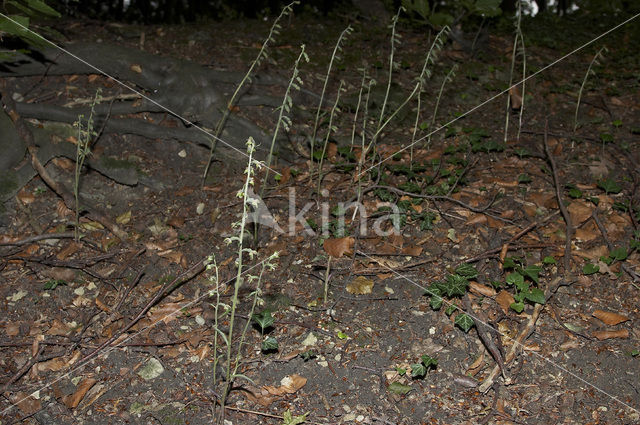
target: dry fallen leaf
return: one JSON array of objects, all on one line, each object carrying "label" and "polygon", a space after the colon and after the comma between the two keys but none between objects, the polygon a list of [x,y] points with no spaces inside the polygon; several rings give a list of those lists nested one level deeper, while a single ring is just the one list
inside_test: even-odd
[{"label": "dry fallen leaf", "polygon": [[622,330],[608,331],[599,331],[593,332],[593,336],[599,340],[602,340],[616,338],[628,338],[629,336],[629,331],[626,329],[620,329]]},{"label": "dry fallen leaf", "polygon": [[591,314],[595,317],[599,319],[606,324],[612,326],[629,320],[629,318],[620,314],[612,312],[601,310],[596,310]]},{"label": "dry fallen leaf", "polygon": [[374,283],[372,280],[363,276],[357,276],[353,281],[349,283],[346,287],[347,292],[353,294],[360,295],[371,294]]},{"label": "dry fallen leaf", "polygon": [[410,246],[408,247],[404,247],[402,250],[402,254],[408,255],[411,256],[420,256],[423,250],[423,248],[422,247],[414,246]]},{"label": "dry fallen leaf", "polygon": [[498,294],[495,299],[498,304],[501,308],[505,314],[509,312],[510,306],[511,304],[515,302],[515,300],[512,295],[508,292],[504,290],[501,290]]},{"label": "dry fallen leaf", "polygon": [[340,258],[352,248],[355,242],[354,237],[345,237],[343,238],[330,238],[324,241],[323,246],[324,250],[331,256],[335,258]]},{"label": "dry fallen leaf", "polygon": [[592,214],[593,208],[589,203],[588,205],[585,201],[577,200],[570,203],[567,209],[571,217],[573,223],[579,224],[585,221],[590,218]]},{"label": "dry fallen leaf", "polygon": [[469,290],[472,292],[488,297],[492,297],[496,295],[496,294],[495,290],[491,287],[484,285],[474,281],[470,281],[469,284]]},{"label": "dry fallen leaf", "polygon": [[77,407],[80,402],[84,397],[89,390],[97,381],[94,379],[89,377],[85,377],[78,385],[76,391],[72,394],[63,397],[63,402],[66,407],[71,409]]}]

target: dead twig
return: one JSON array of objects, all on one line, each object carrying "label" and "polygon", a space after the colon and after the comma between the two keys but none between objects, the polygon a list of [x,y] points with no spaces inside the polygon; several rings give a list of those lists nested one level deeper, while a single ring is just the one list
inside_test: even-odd
[{"label": "dead twig", "polygon": [[486,348],[492,356],[500,370],[504,380],[508,383],[508,379],[505,370],[503,355],[494,338],[495,337],[499,338],[494,329],[486,324],[488,320],[482,312],[475,312],[472,307],[468,294],[464,294],[463,301],[466,312],[470,315],[477,318],[479,320],[475,320],[476,330],[481,340]]},{"label": "dead twig", "polygon": [[[514,340],[504,360],[505,365],[510,364],[514,359],[519,348],[523,346],[523,343],[526,339],[533,331],[540,313],[545,306],[541,304],[536,304],[532,313],[525,326]],[[489,375],[478,388],[481,393],[485,393],[493,386],[495,378],[500,374],[500,368],[497,364],[490,373]]]},{"label": "dead twig", "polygon": [[0,387],[0,394],[4,393],[8,388],[12,384],[22,377],[26,373],[28,372],[31,367],[40,361],[45,348],[44,346],[40,346],[36,354],[29,360],[6,382]]},{"label": "dead twig", "polygon": [[564,274],[566,278],[570,272],[571,252],[571,242],[574,230],[571,218],[564,204],[561,192],[563,186],[560,181],[556,163],[549,149],[548,142],[548,118],[545,122],[545,132],[543,141],[544,145],[544,150],[552,169],[556,198],[560,211],[566,224],[566,233],[565,231],[566,238],[563,262],[564,260]]},{"label": "dead twig", "polygon": [[65,239],[74,238],[75,236],[74,232],[65,232],[63,233],[59,233],[41,234],[32,236],[19,240],[11,242],[6,242],[0,243],[0,246],[21,246],[33,243],[41,240],[60,239]]}]

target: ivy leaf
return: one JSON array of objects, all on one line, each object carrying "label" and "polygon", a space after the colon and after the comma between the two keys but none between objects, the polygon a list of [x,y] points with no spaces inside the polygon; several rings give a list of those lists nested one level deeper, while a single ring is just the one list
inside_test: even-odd
[{"label": "ivy leaf", "polygon": [[294,416],[293,415],[289,409],[287,409],[283,414],[283,420],[282,425],[298,425],[303,424],[306,420],[307,415],[309,414],[308,412],[302,415]]},{"label": "ivy leaf", "polygon": [[470,328],[474,326],[474,322],[472,318],[468,315],[466,313],[462,313],[458,315],[457,315],[454,321],[454,323],[462,329],[465,333],[469,331]]},{"label": "ivy leaf", "polygon": [[261,348],[263,352],[277,351],[279,346],[278,341],[273,337],[267,337],[262,343]]},{"label": "ivy leaf", "polygon": [[619,193],[622,189],[620,185],[614,180],[610,178],[606,178],[606,179],[598,181],[597,183],[598,187],[599,187],[604,190],[606,194],[612,193],[615,194]]},{"label": "ivy leaf", "polygon": [[427,368],[421,363],[411,364],[411,376],[415,378],[421,378],[425,376],[427,371]]},{"label": "ivy leaf", "polygon": [[459,308],[454,304],[450,304],[446,310],[445,309],[445,313],[448,317],[449,316]]},{"label": "ivy leaf", "polygon": [[300,354],[300,356],[305,362],[316,357],[316,355],[313,350],[308,350]]},{"label": "ivy leaf", "polygon": [[590,275],[598,272],[600,267],[591,263],[588,263],[584,265],[583,269],[583,273],[586,275]]},{"label": "ivy leaf", "polygon": [[457,274],[447,276],[447,281],[444,288],[446,293],[449,297],[460,295],[461,296],[465,294],[469,283],[466,278]]},{"label": "ivy leaf", "polygon": [[546,256],[543,260],[543,264],[557,264],[557,262],[554,257],[550,256]]},{"label": "ivy leaf", "polygon": [[403,384],[399,382],[392,382],[387,388],[387,390],[395,394],[405,395],[412,390],[412,387]]},{"label": "ivy leaf", "polygon": [[265,328],[266,329],[273,325],[275,319],[274,318],[269,310],[265,310],[258,314],[253,314],[252,318],[261,328],[264,333]]},{"label": "ivy leaf", "polygon": [[423,355],[422,354],[421,359],[423,365],[428,368],[433,367],[433,368],[437,367],[438,362],[437,358],[434,358],[428,355]]},{"label": "ivy leaf", "polygon": [[455,272],[457,275],[465,277],[467,279],[473,279],[477,277],[478,276],[478,272],[475,267],[467,263],[464,263],[455,268]]},{"label": "ivy leaf", "polygon": [[62,286],[67,285],[67,282],[63,280],[49,280],[43,285],[43,289],[46,290],[53,290],[57,288],[58,286]]},{"label": "ivy leaf", "polygon": [[433,310],[439,310],[441,307],[443,303],[443,300],[441,296],[437,295],[433,295],[430,300],[430,306],[432,309]]}]

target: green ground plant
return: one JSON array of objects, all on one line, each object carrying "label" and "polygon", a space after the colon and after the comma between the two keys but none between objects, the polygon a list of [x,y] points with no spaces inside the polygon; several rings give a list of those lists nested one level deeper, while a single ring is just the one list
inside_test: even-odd
[{"label": "green ground plant", "polygon": [[[516,140],[519,140],[521,131],[525,102],[526,61],[526,55],[524,39],[521,26],[522,14],[522,1],[518,0],[517,5],[517,9],[515,17],[515,36],[512,50],[512,54],[510,70],[509,83],[508,87],[512,88],[513,84],[517,57],[521,57],[522,64],[521,87],[520,95],[521,99],[518,110],[519,118]],[[509,121],[511,110],[515,106],[512,102],[511,89],[507,97],[505,120],[504,142],[507,142],[508,135]]]},{"label": "green ground plant", "polygon": [[74,180],[73,191],[75,203],[75,236],[76,242],[79,238],[79,229],[80,223],[79,219],[80,213],[79,193],[81,172],[86,158],[91,154],[91,143],[98,134],[94,128],[94,114],[95,106],[102,101],[101,89],[98,89],[92,102],[89,116],[83,124],[84,116],[80,115],[74,125],[77,130],[76,157],[74,175]]},{"label": "green ground plant", "polygon": [[[333,65],[335,60],[339,60],[340,58],[339,54],[342,50],[342,44],[348,35],[352,33],[353,30],[351,26],[347,26],[341,33],[335,45],[332,53],[324,80],[323,87],[317,109],[310,142],[311,161],[310,164],[314,163],[313,162],[314,150],[318,127],[319,125],[321,112],[323,107],[325,95]],[[312,169],[309,170],[312,174]]]},{"label": "green ground plant", "polygon": [[604,58],[604,54],[608,49],[604,45],[594,56],[591,61],[586,71],[580,88],[578,94],[574,116],[574,123],[573,130],[574,135],[579,125],[578,120],[578,114],[583,93],[587,80],[590,75],[595,75],[595,71],[593,70],[593,66],[599,64],[599,61]]},{"label": "green ground plant", "polygon": [[337,131],[337,127],[333,124],[334,120],[336,114],[340,112],[339,103],[341,94],[343,90],[344,83],[341,79],[335,101],[330,113],[328,127],[325,137],[322,151],[319,159],[318,172],[318,179],[317,192],[318,196],[320,196],[322,177],[322,172],[323,160],[326,153],[329,140],[331,133]]},{"label": "green ground plant", "polygon": [[252,62],[248,70],[230,98],[224,111],[214,130],[209,157],[202,178],[203,186],[207,176],[212,162],[214,153],[219,139],[230,114],[238,99],[243,87],[250,82],[255,69],[265,60],[269,57],[268,52],[268,45],[275,42],[275,36],[279,35],[281,27],[280,21],[293,12],[293,6],[300,4],[297,0],[290,3],[283,8],[280,14],[274,21],[267,37],[264,41],[256,57]]},{"label": "green ground plant", "polygon": [[412,134],[412,138],[410,148],[410,161],[413,166],[413,160],[414,146],[416,142],[417,133],[419,128],[423,130],[428,128],[423,128],[419,125],[421,113],[422,95],[425,90],[426,81],[432,76],[432,71],[430,67],[434,65],[438,54],[442,49],[446,41],[450,28],[445,25],[437,34],[431,45],[423,63],[423,66],[417,80],[420,85],[417,96],[417,101],[416,116]]},{"label": "green ground plant", "polygon": [[264,194],[264,191],[267,186],[270,168],[272,164],[273,153],[278,134],[281,127],[286,131],[289,131],[292,121],[289,115],[293,106],[293,100],[291,96],[291,90],[300,90],[303,83],[303,81],[299,76],[299,67],[302,60],[308,62],[309,58],[305,51],[305,45],[303,44],[300,49],[300,53],[294,64],[292,74],[285,92],[282,103],[277,109],[279,112],[278,119],[273,134],[269,152],[267,159],[265,175],[261,189],[261,198]]},{"label": "green ground plant", "polygon": [[[242,199],[242,214],[240,220],[232,225],[237,229],[237,234],[224,240],[228,244],[235,244],[237,248],[236,261],[236,275],[233,286],[233,293],[230,306],[226,306],[223,313],[227,318],[230,327],[226,333],[216,330],[221,337],[225,346],[224,362],[225,366],[224,374],[225,380],[220,398],[220,404],[221,408],[218,423],[223,423],[226,400],[233,386],[233,382],[239,378],[250,380],[248,377],[238,372],[242,362],[242,358],[247,332],[251,321],[247,319],[236,343],[234,343],[236,314],[238,306],[240,303],[239,294],[241,286],[251,284],[256,286],[250,296],[252,300],[249,312],[250,317],[254,314],[256,307],[261,300],[261,284],[265,271],[274,269],[278,255],[277,251],[261,262],[260,274],[243,276],[246,256],[252,261],[258,254],[255,250],[245,247],[244,239],[247,234],[247,228],[250,207],[257,207],[257,199],[249,197],[249,192],[254,183],[256,169],[261,168],[263,164],[254,159],[255,147],[255,141],[250,137],[247,142],[248,163],[245,172],[245,181],[242,189],[238,191],[237,197]],[[214,311],[220,312],[217,306]]]}]

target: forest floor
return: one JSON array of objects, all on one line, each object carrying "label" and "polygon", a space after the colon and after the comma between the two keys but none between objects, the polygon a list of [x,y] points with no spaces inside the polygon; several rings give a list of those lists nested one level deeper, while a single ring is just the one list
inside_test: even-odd
[{"label": "forest floor", "polygon": [[[227,400],[225,424],[293,424],[305,412],[307,424],[587,424],[640,423],[640,228],[640,27],[636,20],[532,77],[510,95],[525,110],[506,109],[514,38],[511,27],[482,33],[473,52],[454,41],[444,44],[426,84],[415,137],[416,98],[395,116],[366,157],[363,178],[356,178],[358,160],[362,157],[361,108],[355,138],[351,137],[363,69],[377,82],[371,92],[368,128],[376,128],[388,80],[390,30],[384,22],[356,21],[328,82],[326,113],[332,109],[341,79],[345,89],[325,153],[320,195],[316,162],[302,156],[294,163],[273,165],[283,177],[269,180],[262,201],[279,227],[262,225],[243,242],[258,252],[253,259],[245,253],[232,348],[239,375]],[[112,135],[99,138],[92,155],[135,162],[137,170],[154,181],[153,185],[121,186],[90,170],[81,176],[81,190],[107,209],[129,238],[123,241],[86,219],[79,242],[72,239],[73,212],[37,177],[5,206],[10,218],[0,233],[0,323],[1,423],[50,424],[209,424],[218,417],[226,354],[224,341],[216,331],[216,314],[233,301],[238,246],[223,241],[238,232],[232,224],[242,218],[245,157],[229,163],[216,162],[203,189],[200,182],[209,151],[191,143]],[[246,72],[271,26],[270,20],[150,27],[68,22],[63,33],[72,40],[105,40],[159,54],[187,59],[216,68]],[[340,17],[294,16],[284,24],[259,71],[288,79],[302,43],[311,60],[299,67],[305,89],[320,94],[335,41],[348,22]],[[593,17],[525,20],[527,76],[541,69],[624,20],[625,16]],[[387,115],[399,107],[412,90],[434,36],[424,28],[401,20]],[[104,77],[76,76],[42,81],[32,94],[34,101],[52,95],[91,99],[99,86],[106,96],[115,85]],[[311,135],[318,99],[293,108],[290,137]],[[246,106],[234,110],[271,132],[278,118],[271,107]],[[58,159],[46,168],[61,181],[73,181],[73,161]],[[368,220],[347,214],[345,229],[339,227],[340,206],[359,199]],[[264,331],[250,319],[256,286],[262,290],[253,312],[266,324]],[[595,54],[605,45],[609,48],[592,68],[582,90],[584,77]],[[218,314],[218,330],[228,333],[230,316]],[[202,260],[213,255],[217,268],[202,271]],[[513,81],[521,80],[522,56],[518,56]],[[266,260],[277,251],[274,270],[263,269]],[[579,92],[581,99],[576,132],[573,121]],[[317,135],[324,144],[328,113]],[[284,87],[272,87],[272,95],[283,96]],[[289,231],[289,217],[302,216]],[[30,238],[45,233],[58,233],[47,239]],[[398,220],[386,217],[390,204]],[[261,170],[254,191],[261,193]]]}]

